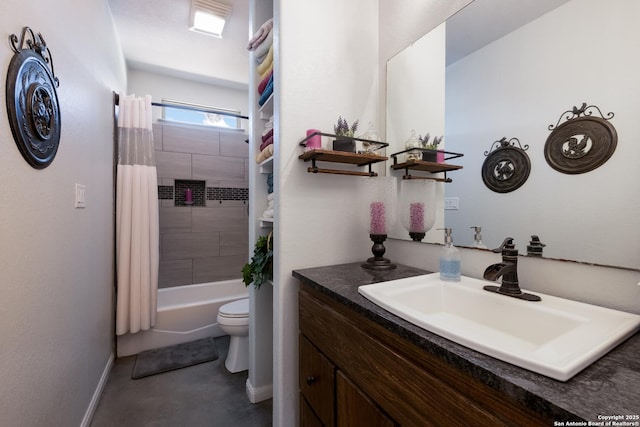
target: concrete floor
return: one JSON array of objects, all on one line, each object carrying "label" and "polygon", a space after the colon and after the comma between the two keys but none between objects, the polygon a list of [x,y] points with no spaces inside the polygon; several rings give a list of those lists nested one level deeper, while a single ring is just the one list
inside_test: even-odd
[{"label": "concrete floor", "polygon": [[245,389],[247,371],[234,374],[229,373],[223,365],[228,351],[229,337],[220,337],[215,340],[219,356],[217,360],[136,380],[131,380],[131,374],[135,360],[135,356],[119,358],[115,362],[91,423],[91,427],[145,427],[149,426],[186,427],[260,427],[272,425],[272,400],[253,404],[249,402]]}]

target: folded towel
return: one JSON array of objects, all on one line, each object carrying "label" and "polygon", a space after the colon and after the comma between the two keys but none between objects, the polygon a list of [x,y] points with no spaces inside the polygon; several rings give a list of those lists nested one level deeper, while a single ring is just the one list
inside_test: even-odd
[{"label": "folded towel", "polygon": [[264,211],[262,215],[263,218],[273,218],[274,213],[274,209],[268,209]]},{"label": "folded towel", "polygon": [[260,63],[257,67],[257,69],[258,73],[262,75],[273,63],[273,46],[272,44],[269,48],[267,55]]},{"label": "folded towel", "polygon": [[273,64],[271,64],[263,74],[259,74],[260,81],[261,81],[266,78],[268,82],[268,80],[272,75],[273,68]]},{"label": "folded towel", "polygon": [[274,199],[274,195],[275,194],[271,193],[267,195],[267,201],[273,201]]},{"label": "folded towel", "polygon": [[266,140],[267,141],[262,142],[259,148],[260,150],[261,151],[268,146],[268,145],[273,144],[273,137],[271,137]]},{"label": "folded towel", "polygon": [[258,45],[254,51],[254,57],[259,64],[264,60],[267,55],[270,48],[273,43],[272,31],[270,31],[267,35],[263,42],[259,45]]},{"label": "folded towel", "polygon": [[261,94],[263,93],[266,88],[267,84],[268,84],[269,80],[273,74],[273,69],[271,69],[271,70],[260,82],[258,86],[258,93]]},{"label": "folded towel", "polygon": [[265,123],[265,131],[262,133],[265,134],[269,131],[268,130],[273,128],[273,116],[271,116],[269,120]]},{"label": "folded towel", "polygon": [[256,157],[256,161],[258,164],[271,157],[273,154],[274,147],[273,144],[270,144],[261,151]]},{"label": "folded towel", "polygon": [[273,185],[274,187],[273,177],[273,173],[269,173],[268,175],[267,173],[267,192],[270,194],[272,194],[274,190]]},{"label": "folded towel", "polygon": [[260,96],[258,104],[261,106],[267,101],[272,94],[273,92],[273,77],[272,75],[267,86],[264,92]]},{"label": "folded towel", "polygon": [[271,18],[261,25],[261,27],[255,32],[253,36],[249,41],[247,47],[249,51],[253,50],[264,41],[268,34],[272,30],[273,26],[273,19]]},{"label": "folded towel", "polygon": [[271,137],[273,136],[273,128],[268,128],[270,129],[265,129],[265,131],[262,135],[261,138],[263,142],[267,140]]}]

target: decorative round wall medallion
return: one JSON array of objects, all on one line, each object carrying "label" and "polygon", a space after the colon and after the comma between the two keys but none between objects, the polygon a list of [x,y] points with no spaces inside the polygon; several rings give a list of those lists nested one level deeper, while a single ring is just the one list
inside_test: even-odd
[{"label": "decorative round wall medallion", "polygon": [[[563,123],[549,126],[552,131],[547,140],[544,148],[544,152],[547,163],[557,171],[568,174],[578,174],[588,172],[595,169],[603,164],[612,156],[617,144],[617,133],[614,127],[608,120],[613,117],[613,113],[609,113],[606,119],[597,107],[593,106],[587,107],[585,102],[580,108],[575,107],[570,111],[563,113],[572,113],[564,117],[568,120]],[[597,110],[601,117],[592,116],[593,110]]]},{"label": "decorative round wall medallion", "polygon": [[[518,138],[513,138],[507,141],[506,136],[500,140],[493,143],[491,151],[485,153],[486,158],[482,167],[482,178],[485,184],[490,190],[500,193],[505,193],[513,191],[520,187],[525,183],[529,176],[531,167],[529,158],[525,151],[529,147],[521,148]],[[517,141],[518,147],[514,146]]]},{"label": "decorative round wall medallion", "polygon": [[[33,167],[39,169],[45,168],[53,161],[59,145],[61,126],[60,114],[56,92],[57,80],[49,69],[51,59],[50,53],[43,40],[41,35],[34,36],[32,31],[26,26],[23,30],[19,45],[15,45],[18,40],[14,34],[10,38],[15,54],[10,62],[6,84],[6,102],[9,121],[13,136],[20,151],[27,162]],[[25,35],[30,35],[32,39],[27,41],[28,48],[24,48]]]}]

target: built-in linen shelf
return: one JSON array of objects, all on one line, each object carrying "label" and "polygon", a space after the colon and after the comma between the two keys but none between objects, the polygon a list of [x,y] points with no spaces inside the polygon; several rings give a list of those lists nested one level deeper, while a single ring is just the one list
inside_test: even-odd
[{"label": "built-in linen shelf", "polygon": [[259,220],[261,229],[262,228],[271,228],[273,227],[274,219],[272,218],[267,218],[261,217]]},{"label": "built-in linen shelf", "polygon": [[263,161],[259,164],[259,170],[261,174],[268,174],[273,172],[273,156]]},{"label": "built-in linen shelf", "polygon": [[273,117],[273,106],[274,102],[273,101],[274,96],[273,94],[269,96],[269,97],[265,102],[258,110],[259,115],[260,119],[265,120],[269,120],[272,115]]}]

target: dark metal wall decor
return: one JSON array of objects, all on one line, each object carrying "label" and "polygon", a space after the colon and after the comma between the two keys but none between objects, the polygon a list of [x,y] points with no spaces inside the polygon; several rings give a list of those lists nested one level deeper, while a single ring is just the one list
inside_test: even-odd
[{"label": "dark metal wall decor", "polygon": [[[576,107],[563,113],[555,126],[549,125],[548,129],[552,131],[547,140],[544,148],[544,152],[547,163],[557,171],[568,174],[579,174],[591,171],[605,163],[611,156],[615,150],[617,143],[617,133],[614,127],[609,121],[615,115],[611,111],[605,117],[597,106],[584,104],[580,108]],[[597,112],[600,117],[592,115]],[[565,123],[560,124],[564,117]]]},{"label": "dark metal wall decor", "polygon": [[42,169],[48,166],[53,160],[58,149],[61,127],[61,122],[56,89],[59,85],[59,80],[55,77],[51,53],[40,33],[36,34],[28,27],[23,27],[19,40],[15,33],[8,38],[12,49],[15,53],[9,65],[6,86],[6,102],[9,121],[13,136],[23,157],[33,168]]},{"label": "dark metal wall decor", "polygon": [[525,151],[530,147],[528,145],[522,146],[517,138],[512,138],[508,140],[505,137],[493,143],[490,150],[483,152],[486,157],[482,167],[482,178],[485,184],[490,190],[500,193],[507,193],[515,190],[524,184],[528,178],[531,168],[530,160]]}]

